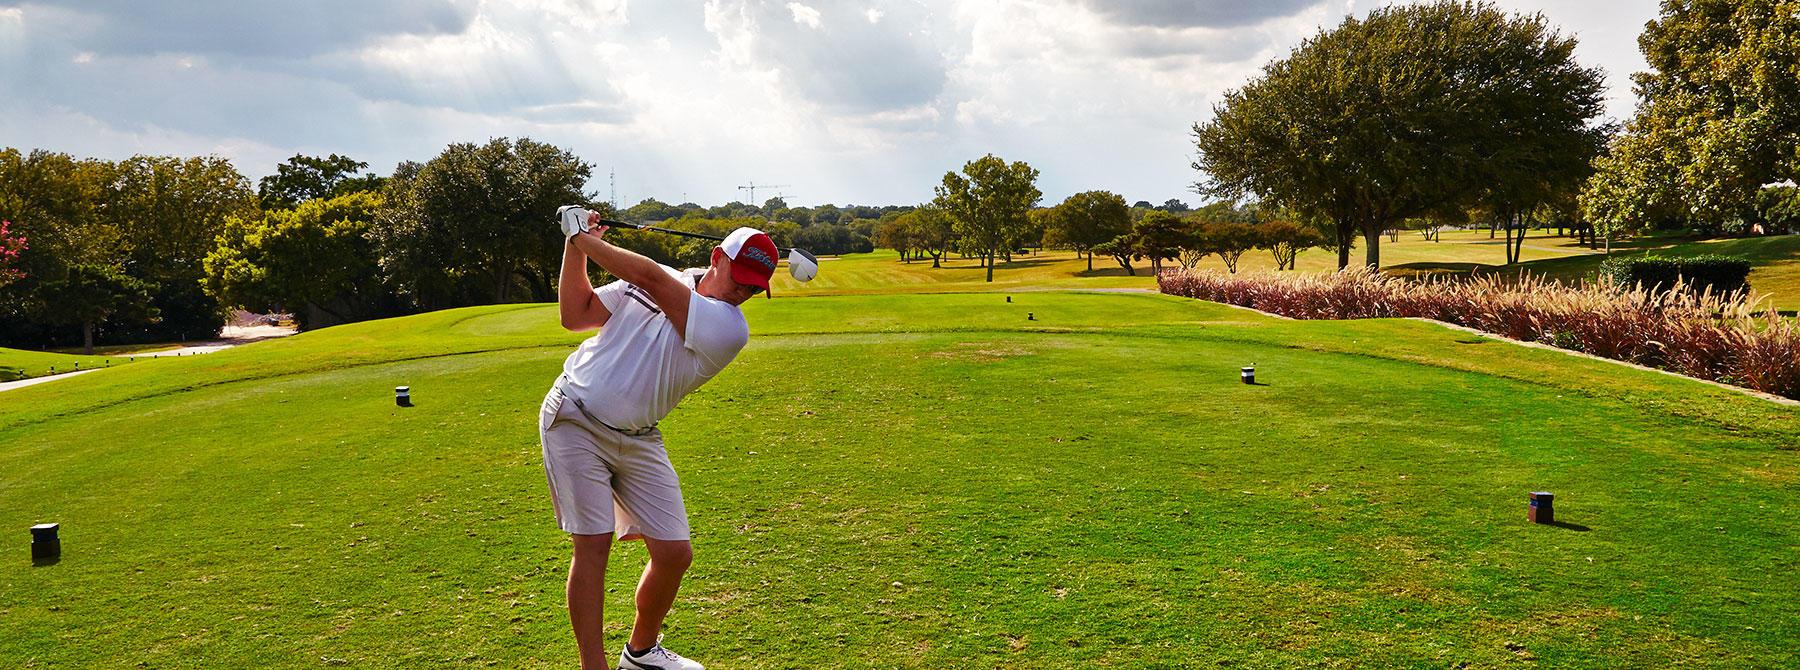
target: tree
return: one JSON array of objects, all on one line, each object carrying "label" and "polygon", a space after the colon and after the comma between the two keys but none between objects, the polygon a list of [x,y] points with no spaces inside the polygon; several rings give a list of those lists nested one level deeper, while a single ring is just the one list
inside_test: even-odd
[{"label": "tree", "polygon": [[67,266],[61,277],[43,283],[39,288],[46,302],[55,308],[44,312],[43,320],[54,324],[80,326],[84,353],[91,355],[94,351],[96,327],[116,316],[131,315],[133,321],[155,318],[156,309],[150,305],[149,293],[153,285],[128,275],[117,267],[100,264],[77,263]]},{"label": "tree", "polygon": [[368,235],[382,203],[378,194],[364,192],[301,203],[296,209],[270,211],[249,219],[231,218],[217,248],[204,259],[208,292],[223,304],[270,312],[279,306],[293,311],[303,327],[316,328],[378,316],[386,299],[375,248]]},{"label": "tree", "polygon": [[1651,70],[1634,76],[1639,102],[1638,113],[1612,143],[1582,197],[1581,205],[1601,234],[1636,233],[1668,221],[1713,232],[1740,232],[1754,219],[1759,192],[1765,185],[1800,179],[1800,76],[1800,8],[1791,0],[1682,0],[1663,2],[1659,18],[1647,26],[1638,43]]},{"label": "tree", "polygon": [[1263,214],[1255,203],[1241,204],[1233,200],[1220,200],[1202,206],[1194,210],[1194,215],[1198,220],[1210,222],[1227,222],[1252,224],[1260,222]]},{"label": "tree", "polygon": [[1777,230],[1792,231],[1800,222],[1800,188],[1789,186],[1775,186],[1764,188],[1758,195],[1758,217],[1768,227],[1764,232],[1772,233]]},{"label": "tree", "polygon": [[622,213],[625,219],[634,222],[654,222],[681,217],[686,213],[680,208],[660,201],[654,198],[647,198],[628,208]]},{"label": "tree", "polygon": [[902,261],[910,263],[915,246],[914,228],[916,216],[910,213],[882,220],[877,229],[877,234],[874,240],[876,246],[892,249],[898,252]]},{"label": "tree", "polygon": [[1189,206],[1185,203],[1178,199],[1171,198],[1165,201],[1158,209],[1168,213],[1177,214],[1183,213],[1190,210]]},{"label": "tree", "polygon": [[1040,250],[1044,249],[1052,236],[1051,231],[1055,224],[1056,214],[1054,207],[1036,207],[1027,212],[1027,224],[1016,244],[1023,248],[1029,247]]},{"label": "tree", "polygon": [[[203,258],[213,250],[229,216],[254,216],[258,201],[249,181],[229,161],[216,157],[135,156],[116,164],[110,190],[104,197],[104,218],[122,234],[119,241],[129,252],[122,266],[131,276],[149,283],[152,304],[158,319],[130,329],[120,322],[109,325],[111,334],[125,340],[152,341],[216,336],[224,320],[221,305],[204,291]],[[121,318],[134,319],[142,312],[130,310],[120,312]]]},{"label": "tree", "polygon": [[940,208],[928,204],[917,207],[912,213],[916,218],[913,232],[915,243],[921,250],[932,258],[933,268],[941,268],[941,260],[957,243],[952,222],[946,213]]},{"label": "tree", "polygon": [[1120,195],[1105,191],[1087,191],[1072,195],[1054,208],[1055,215],[1050,219],[1051,229],[1046,233],[1047,245],[1070,249],[1087,255],[1087,270],[1092,271],[1092,255],[1095,247],[1128,232],[1131,226],[1130,209]]},{"label": "tree", "polygon": [[1256,225],[1259,241],[1259,248],[1269,249],[1277,263],[1277,270],[1294,270],[1298,252],[1309,248],[1320,247],[1326,244],[1325,237],[1315,229],[1286,221],[1272,221]]},{"label": "tree", "polygon": [[1212,222],[1199,227],[1198,236],[1201,240],[1201,247],[1218,256],[1226,264],[1229,273],[1235,273],[1241,256],[1249,250],[1256,247],[1261,240],[1257,229],[1247,224],[1240,223]]},{"label": "tree", "polygon": [[562,240],[546,231],[545,221],[559,205],[589,201],[581,189],[591,175],[591,166],[565,150],[526,138],[496,138],[485,144],[456,143],[423,165],[405,163],[397,167],[382,197],[386,203],[372,233],[378,243],[384,271],[412,304],[426,309],[516,300],[548,301],[554,299],[554,283],[561,264]]},{"label": "tree", "polygon": [[90,265],[114,268],[122,267],[129,252],[119,230],[107,221],[105,203],[109,186],[114,180],[112,163],[90,159],[77,160],[69,155],[38,150],[26,154],[11,148],[0,150],[0,217],[11,222],[6,236],[29,241],[20,247],[7,246],[17,253],[8,264],[14,279],[0,284],[0,343],[37,348],[69,342],[68,321],[50,292],[66,296],[70,287],[81,283],[67,283],[72,265]]},{"label": "tree", "polygon": [[10,221],[0,220],[0,287],[25,278],[26,274],[22,267],[22,254],[29,249],[28,240],[22,232],[14,231]]},{"label": "tree", "polygon": [[[221,323],[219,306],[201,290],[199,265],[227,216],[257,207],[249,182],[224,159],[136,156],[117,163],[40,151],[28,155],[9,149],[0,152],[0,217],[15,222],[32,243],[19,259],[27,278],[5,287],[0,299],[0,338],[33,346],[48,346],[65,341],[69,306],[80,306],[88,317],[100,313],[102,321],[84,327],[83,340],[102,336],[115,341],[153,341],[215,334]],[[148,304],[117,307],[118,296],[146,299]],[[90,297],[75,294],[85,289],[100,292]]]},{"label": "tree", "polygon": [[1161,271],[1161,262],[1165,259],[1177,259],[1183,246],[1190,239],[1189,224],[1180,217],[1165,211],[1157,210],[1149,213],[1133,226],[1130,236],[1135,256],[1150,260],[1153,275]]},{"label": "tree", "polygon": [[1209,123],[1193,127],[1199,158],[1192,166],[1205,174],[1195,190],[1226,199],[1256,195],[1261,201],[1331,221],[1341,268],[1356,232],[1363,233],[1367,265],[1378,266],[1380,234],[1399,221],[1472,201],[1537,164],[1560,164],[1578,152],[1556,144],[1589,131],[1588,121],[1598,113],[1603,73],[1573,62],[1574,40],[1553,30],[1541,15],[1511,17],[1489,4],[1439,3],[1377,8],[1365,18],[1348,17],[1336,28],[1306,40],[1286,58],[1267,65],[1260,77],[1226,95]]},{"label": "tree", "polygon": [[986,268],[986,281],[992,282],[995,257],[1001,253],[1010,251],[1028,225],[1028,213],[1042,196],[1034,184],[1039,172],[1022,161],[1009,163],[991,153],[965,164],[962,174],[947,171],[932,203],[948,214],[964,253],[981,257]]},{"label": "tree", "polygon": [[1093,248],[1094,251],[1113,257],[1121,267],[1125,269],[1129,275],[1135,276],[1135,270],[1131,264],[1132,260],[1138,256],[1136,244],[1132,234],[1126,233]]},{"label": "tree", "polygon": [[258,194],[262,209],[268,210],[292,208],[307,201],[358,192],[379,191],[385,179],[375,175],[357,176],[369,164],[335,154],[322,158],[297,154],[278,166],[275,174],[263,177],[258,183]]}]

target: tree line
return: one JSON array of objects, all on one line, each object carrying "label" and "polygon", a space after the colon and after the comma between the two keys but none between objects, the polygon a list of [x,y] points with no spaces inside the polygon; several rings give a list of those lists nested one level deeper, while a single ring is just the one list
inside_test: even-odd
[{"label": "tree line", "polygon": [[[612,214],[612,207],[583,190],[594,168],[567,150],[526,138],[497,138],[484,143],[453,143],[427,162],[402,161],[389,175],[372,174],[367,163],[344,156],[294,156],[254,185],[225,158],[140,156],[116,162],[47,151],[0,149],[0,345],[32,348],[213,338],[230,309],[290,313],[306,328],[429,310],[489,303],[553,300],[562,247],[546,222],[558,205],[579,202]],[[829,254],[871,251],[879,220],[913,208],[861,206],[789,207],[778,197],[757,206],[734,202],[711,208],[646,200],[618,214],[668,227],[721,234],[745,225],[767,230],[781,246],[798,246]],[[710,243],[622,230],[614,236],[617,243],[674,266],[704,265]]]}]

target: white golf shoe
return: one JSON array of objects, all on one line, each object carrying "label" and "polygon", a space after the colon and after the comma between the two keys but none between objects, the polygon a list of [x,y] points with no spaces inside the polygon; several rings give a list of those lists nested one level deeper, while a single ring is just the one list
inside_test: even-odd
[{"label": "white golf shoe", "polygon": [[634,656],[629,650],[629,645],[622,651],[617,665],[620,670],[704,670],[704,665],[679,655],[663,647],[659,636],[657,644],[640,655]]}]

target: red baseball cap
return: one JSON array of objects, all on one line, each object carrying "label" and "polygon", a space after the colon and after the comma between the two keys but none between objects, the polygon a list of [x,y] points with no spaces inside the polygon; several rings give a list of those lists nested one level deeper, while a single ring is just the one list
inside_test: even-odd
[{"label": "red baseball cap", "polygon": [[762,232],[748,227],[740,227],[730,233],[719,246],[731,260],[731,276],[738,283],[769,289],[769,281],[776,269],[779,251],[769,236]]}]

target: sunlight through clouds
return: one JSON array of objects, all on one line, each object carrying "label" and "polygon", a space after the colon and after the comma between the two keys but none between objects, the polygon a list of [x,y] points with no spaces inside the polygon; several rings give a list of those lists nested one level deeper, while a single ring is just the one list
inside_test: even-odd
[{"label": "sunlight through clouds", "polygon": [[[1272,0],[1263,4],[1158,0],[711,0],[700,2],[601,0],[332,0],[280,6],[213,0],[164,5],[77,0],[52,4],[0,0],[1,144],[118,158],[137,151],[220,152],[255,179],[292,153],[346,153],[384,170],[403,160],[426,160],[453,142],[523,135],[564,146],[597,164],[597,186],[616,168],[622,198],[726,202],[747,179],[796,184],[789,196],[795,203],[911,203],[926,199],[941,174],[989,151],[1039,167],[1048,200],[1096,187],[1155,202],[1174,197],[1193,201],[1190,129],[1220,97],[1307,37],[1369,4],[1347,0]],[[1655,10],[1654,0],[1568,5],[1547,0],[1507,0],[1502,7],[1540,11],[1584,41],[1578,55],[1610,70],[1614,116],[1630,112],[1629,70],[1642,66],[1633,39]]]}]

